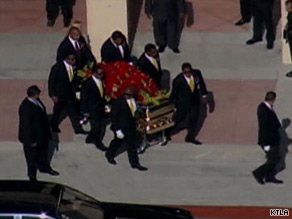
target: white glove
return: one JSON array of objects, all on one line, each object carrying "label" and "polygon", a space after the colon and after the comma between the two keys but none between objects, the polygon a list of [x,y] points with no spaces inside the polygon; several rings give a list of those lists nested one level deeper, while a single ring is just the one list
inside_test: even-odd
[{"label": "white glove", "polygon": [[121,130],[117,130],[119,131],[116,131],[116,134],[117,138],[122,139],[124,138],[124,135],[122,131]]},{"label": "white glove", "polygon": [[105,111],[106,113],[110,113],[111,111],[111,109],[109,105],[105,105]]},{"label": "white glove", "polygon": [[262,147],[265,149],[263,150],[267,152],[270,151],[270,146],[269,145]]}]

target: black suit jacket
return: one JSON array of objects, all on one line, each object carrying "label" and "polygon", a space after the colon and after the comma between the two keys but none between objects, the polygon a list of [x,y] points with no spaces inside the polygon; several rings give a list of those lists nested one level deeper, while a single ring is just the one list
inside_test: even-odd
[{"label": "black suit jacket", "polygon": [[130,62],[130,52],[127,42],[123,47],[124,53],[124,57],[122,57],[122,56],[119,49],[112,44],[110,37],[109,39],[105,41],[101,48],[101,57],[103,62],[107,63],[111,62],[120,61]]},{"label": "black suit jacket", "polygon": [[146,53],[142,54],[137,63],[137,65],[141,71],[145,73],[150,76],[158,87],[161,87],[161,82],[162,72],[160,64],[160,61],[158,61],[159,69],[157,70],[156,68],[151,62],[145,55],[145,54]]},{"label": "black suit jacket", "polygon": [[74,78],[72,82],[70,82],[68,73],[64,63],[62,62],[55,64],[51,69],[51,71],[49,77],[48,84],[49,96],[51,97],[55,96],[64,101],[65,100],[71,99],[75,97],[74,86]]},{"label": "black suit jacket", "polygon": [[[85,82],[84,82],[81,93],[81,111],[84,113],[88,113],[92,115],[103,115],[105,110],[105,102],[104,95],[102,97],[101,95],[98,87],[95,82],[93,78],[91,77]],[[103,90],[105,95],[105,86],[103,86]]]},{"label": "black suit jacket", "polygon": [[259,127],[258,134],[258,144],[262,146],[268,146],[266,145],[275,146],[279,146],[280,142],[280,140],[279,129],[281,125],[279,121],[275,112],[267,107],[265,103],[262,103],[258,106],[257,113]]},{"label": "black suit jacket", "polygon": [[21,143],[22,142],[25,146],[29,146],[37,142],[37,146],[43,146],[43,147],[47,146],[50,136],[50,128],[48,119],[45,106],[44,105],[39,99],[39,101],[43,107],[43,109],[33,103],[27,98],[25,98],[21,104],[19,108],[19,132],[18,136]]},{"label": "black suit jacket", "polygon": [[94,56],[88,46],[83,36],[81,36],[78,42],[80,47],[80,52],[78,53],[73,46],[68,37],[65,37],[64,39],[59,46],[57,52],[57,62],[63,62],[63,61],[69,53],[70,54],[75,54],[76,60],[76,67],[78,70],[83,68],[88,62],[96,62],[96,60]]},{"label": "black suit jacket", "polygon": [[135,135],[136,131],[136,123],[135,118],[132,114],[125,97],[121,96],[114,101],[112,107],[112,124],[111,129],[115,132],[119,130],[123,130],[121,131],[126,135]]},{"label": "black suit jacket", "polygon": [[180,13],[184,13],[185,11],[185,0],[146,0],[145,7],[145,13],[147,14],[151,14],[155,19],[162,20],[167,20],[165,19],[172,20],[177,20],[178,18],[178,14]]},{"label": "black suit jacket", "polygon": [[170,97],[174,103],[175,103],[177,108],[187,108],[187,109],[194,106],[199,106],[201,97],[203,95],[207,95],[208,93],[203,77],[200,71],[201,70],[194,69],[192,73],[193,76],[195,81],[195,89],[193,93],[192,93],[188,84],[185,78],[184,77],[183,73],[181,73],[173,80],[172,91]]}]

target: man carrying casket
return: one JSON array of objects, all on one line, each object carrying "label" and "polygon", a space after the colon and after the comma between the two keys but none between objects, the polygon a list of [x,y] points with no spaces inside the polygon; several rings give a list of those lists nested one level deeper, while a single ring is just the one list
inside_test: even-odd
[{"label": "man carrying casket", "polygon": [[137,105],[135,99],[133,98],[135,91],[131,86],[124,91],[124,95],[121,96],[114,101],[112,107],[112,130],[114,131],[115,137],[111,142],[108,150],[105,155],[109,163],[115,165],[116,161],[114,159],[118,150],[125,146],[127,151],[130,164],[132,168],[137,169],[141,171],[145,171],[149,170],[141,165],[140,165],[138,156],[137,152],[137,148],[139,145],[139,135],[137,131],[136,124],[135,113],[137,109]]},{"label": "man carrying casket", "polygon": [[107,149],[102,142],[105,132],[106,127],[105,114],[105,107],[106,103],[105,96],[105,86],[103,80],[104,73],[102,68],[96,65],[94,65],[92,70],[93,74],[88,80],[83,83],[81,94],[81,110],[84,116],[89,120],[91,128],[89,134],[86,139],[86,143],[90,144],[91,143],[95,145],[99,149],[103,151]]},{"label": "man carrying casket", "polygon": [[193,69],[189,62],[182,65],[182,70],[183,72],[176,76],[177,77],[173,80],[172,91],[170,97],[173,102],[174,102],[177,109],[177,112],[175,116],[175,126],[169,131],[168,136],[170,139],[170,136],[175,134],[186,128],[187,130],[187,135],[185,139],[186,142],[192,143],[197,145],[201,145],[202,143],[196,139],[197,126],[198,120],[201,101],[201,97],[205,99],[208,93],[204,80],[200,71],[201,70]]}]

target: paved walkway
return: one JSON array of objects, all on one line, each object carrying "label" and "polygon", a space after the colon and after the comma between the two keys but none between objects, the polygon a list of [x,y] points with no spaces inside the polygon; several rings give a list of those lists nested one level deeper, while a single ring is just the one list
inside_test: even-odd
[{"label": "paved walkway", "polygon": [[[252,170],[264,161],[263,152],[255,145],[216,145],[194,146],[187,144],[170,144],[164,148],[159,146],[148,149],[145,154],[141,155],[141,163],[150,169],[146,172],[140,172],[131,169],[125,153],[117,158],[117,167],[108,164],[102,153],[91,145],[84,145],[84,137],[76,136],[73,143],[60,143],[59,150],[55,155],[51,165],[61,172],[61,176],[56,178],[41,174],[38,179],[65,183],[104,201],[115,201],[173,205],[205,205],[210,206],[214,205],[237,206],[278,206],[287,207],[291,206],[292,177],[289,173],[292,165],[292,155],[288,152],[287,159],[287,169],[279,174],[279,178],[285,181],[284,185],[267,184],[263,186],[256,183],[251,174]],[[0,149],[0,179],[26,179],[25,163],[21,145],[17,143],[2,142]],[[105,143],[109,143],[110,135],[107,135]]]},{"label": "paved walkway", "polygon": [[[255,114],[257,105],[263,98],[266,91],[275,89],[278,94],[276,109],[281,119],[292,118],[290,95],[292,91],[291,80],[286,78],[284,74],[291,68],[281,64],[281,54],[279,41],[273,51],[266,51],[264,43],[248,48],[244,43],[251,35],[248,25],[236,28],[233,24],[238,18],[238,0],[215,0],[195,0],[188,2],[195,10],[193,24],[185,28],[181,40],[181,55],[175,55],[168,50],[161,56],[163,68],[169,70],[171,79],[180,71],[180,65],[185,61],[191,62],[193,66],[201,69],[207,81],[208,89],[213,92],[215,107],[213,114],[208,113],[199,137],[206,144],[200,148],[183,143],[184,133],[177,135],[167,147],[153,147],[141,156],[141,162],[151,169],[145,173],[131,170],[125,153],[117,159],[119,165],[115,167],[108,165],[101,152],[88,145],[84,145],[84,137],[74,136],[68,120],[61,126],[62,132],[60,136],[61,142],[52,162],[53,166],[61,172],[61,176],[56,178],[40,174],[40,180],[53,180],[70,185],[102,200],[157,204],[198,205],[209,205],[280,206],[291,206],[292,200],[290,192],[292,183],[290,171],[292,167],[291,152],[287,156],[286,170],[278,175],[285,181],[285,185],[257,185],[250,172],[264,160],[263,153],[256,145],[257,124]],[[21,7],[15,8],[22,0],[1,0],[0,5],[0,19],[4,18],[8,20],[0,28],[0,171],[0,179],[26,179],[25,163],[21,146],[17,141],[17,132],[18,124],[17,107],[24,96],[26,88],[32,84],[38,84],[43,90],[43,98],[48,107],[48,111],[52,112],[52,104],[47,95],[47,79],[50,67],[54,63],[57,46],[66,33],[60,22],[50,33],[45,26],[44,7],[43,1],[33,0]],[[134,45],[133,54],[139,57],[145,44],[153,41],[150,23],[142,12]],[[86,22],[84,10],[84,1],[77,0],[76,18]],[[290,125],[285,131],[292,137],[292,129]],[[109,131],[104,142],[109,142],[112,137]],[[17,11],[17,17],[8,16]]]}]

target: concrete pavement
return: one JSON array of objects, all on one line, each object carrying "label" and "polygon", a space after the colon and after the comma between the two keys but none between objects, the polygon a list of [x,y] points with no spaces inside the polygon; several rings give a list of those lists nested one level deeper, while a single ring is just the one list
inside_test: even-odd
[{"label": "concrete pavement", "polygon": [[[292,177],[289,173],[292,166],[292,155],[288,152],[287,159],[287,169],[279,174],[279,178],[285,181],[284,185],[267,184],[263,186],[256,183],[251,174],[252,170],[264,161],[263,152],[255,145],[215,145],[193,146],[189,144],[170,144],[166,147],[156,146],[149,149],[141,157],[141,163],[150,169],[146,172],[141,172],[131,169],[125,153],[116,158],[118,166],[113,166],[107,163],[102,152],[96,149],[91,145],[84,145],[84,136],[76,136],[73,143],[60,143],[58,152],[56,152],[51,165],[61,173],[60,177],[53,177],[39,173],[39,180],[60,182],[72,186],[101,200],[108,201],[133,202],[152,204],[196,205],[267,206],[275,206],[290,207],[292,198],[290,192],[292,188]],[[20,143],[2,142],[0,149],[0,179],[26,179],[26,166]],[[105,143],[109,141],[111,136],[107,135]]]},{"label": "concrete pavement", "polygon": [[[85,145],[83,136],[73,136],[70,125],[67,120],[62,126],[61,142],[52,162],[53,167],[61,172],[61,176],[54,178],[40,173],[39,179],[64,183],[81,190],[101,200],[158,204],[197,205],[281,206],[286,207],[291,206],[292,198],[290,193],[292,177],[290,173],[292,168],[291,153],[287,155],[286,170],[279,174],[279,178],[285,181],[284,185],[269,184],[264,186],[257,184],[250,172],[264,161],[263,152],[255,145],[257,129],[255,113],[257,105],[263,98],[266,91],[275,89],[278,94],[276,109],[280,118],[292,118],[291,86],[292,80],[286,78],[285,73],[292,67],[281,64],[280,45],[277,41],[274,51],[266,51],[264,42],[248,48],[244,43],[251,35],[248,25],[241,28],[236,27],[232,24],[238,19],[238,0],[217,0],[215,4],[210,4],[215,0],[191,0],[196,13],[193,26],[187,27],[181,38],[181,55],[176,55],[168,50],[161,56],[163,68],[169,70],[171,79],[179,72],[181,63],[185,61],[191,62],[193,66],[201,69],[207,81],[208,88],[213,91],[216,107],[213,114],[209,114],[198,137],[207,144],[201,147],[193,146],[183,143],[184,133],[177,135],[167,147],[152,147],[141,158],[141,163],[150,168],[144,173],[132,170],[128,163],[126,153],[118,157],[118,166],[112,166],[107,163],[102,153],[90,145]],[[56,49],[66,32],[58,23],[56,29],[50,32],[44,27],[43,4],[35,0],[31,4],[38,2],[37,13],[32,13],[33,17],[27,16],[27,10],[35,11],[35,7],[27,7],[19,11],[17,17],[7,17],[7,13],[1,14],[8,21],[0,27],[0,114],[0,179],[26,179],[26,167],[21,145],[16,140],[18,123],[17,108],[25,93],[25,89],[31,84],[38,84],[43,90],[43,98],[48,107],[48,112],[52,111],[52,103],[47,96],[47,79],[49,70],[55,59]],[[139,56],[145,44],[154,41],[150,23],[142,12],[132,54]],[[3,11],[15,13],[14,5],[20,0],[6,1],[7,7],[0,6]],[[85,17],[84,9],[79,9],[77,16]],[[108,132],[104,142],[110,142],[111,132]],[[292,136],[292,127],[286,129],[288,136]],[[20,21],[24,21],[23,26]]]}]

